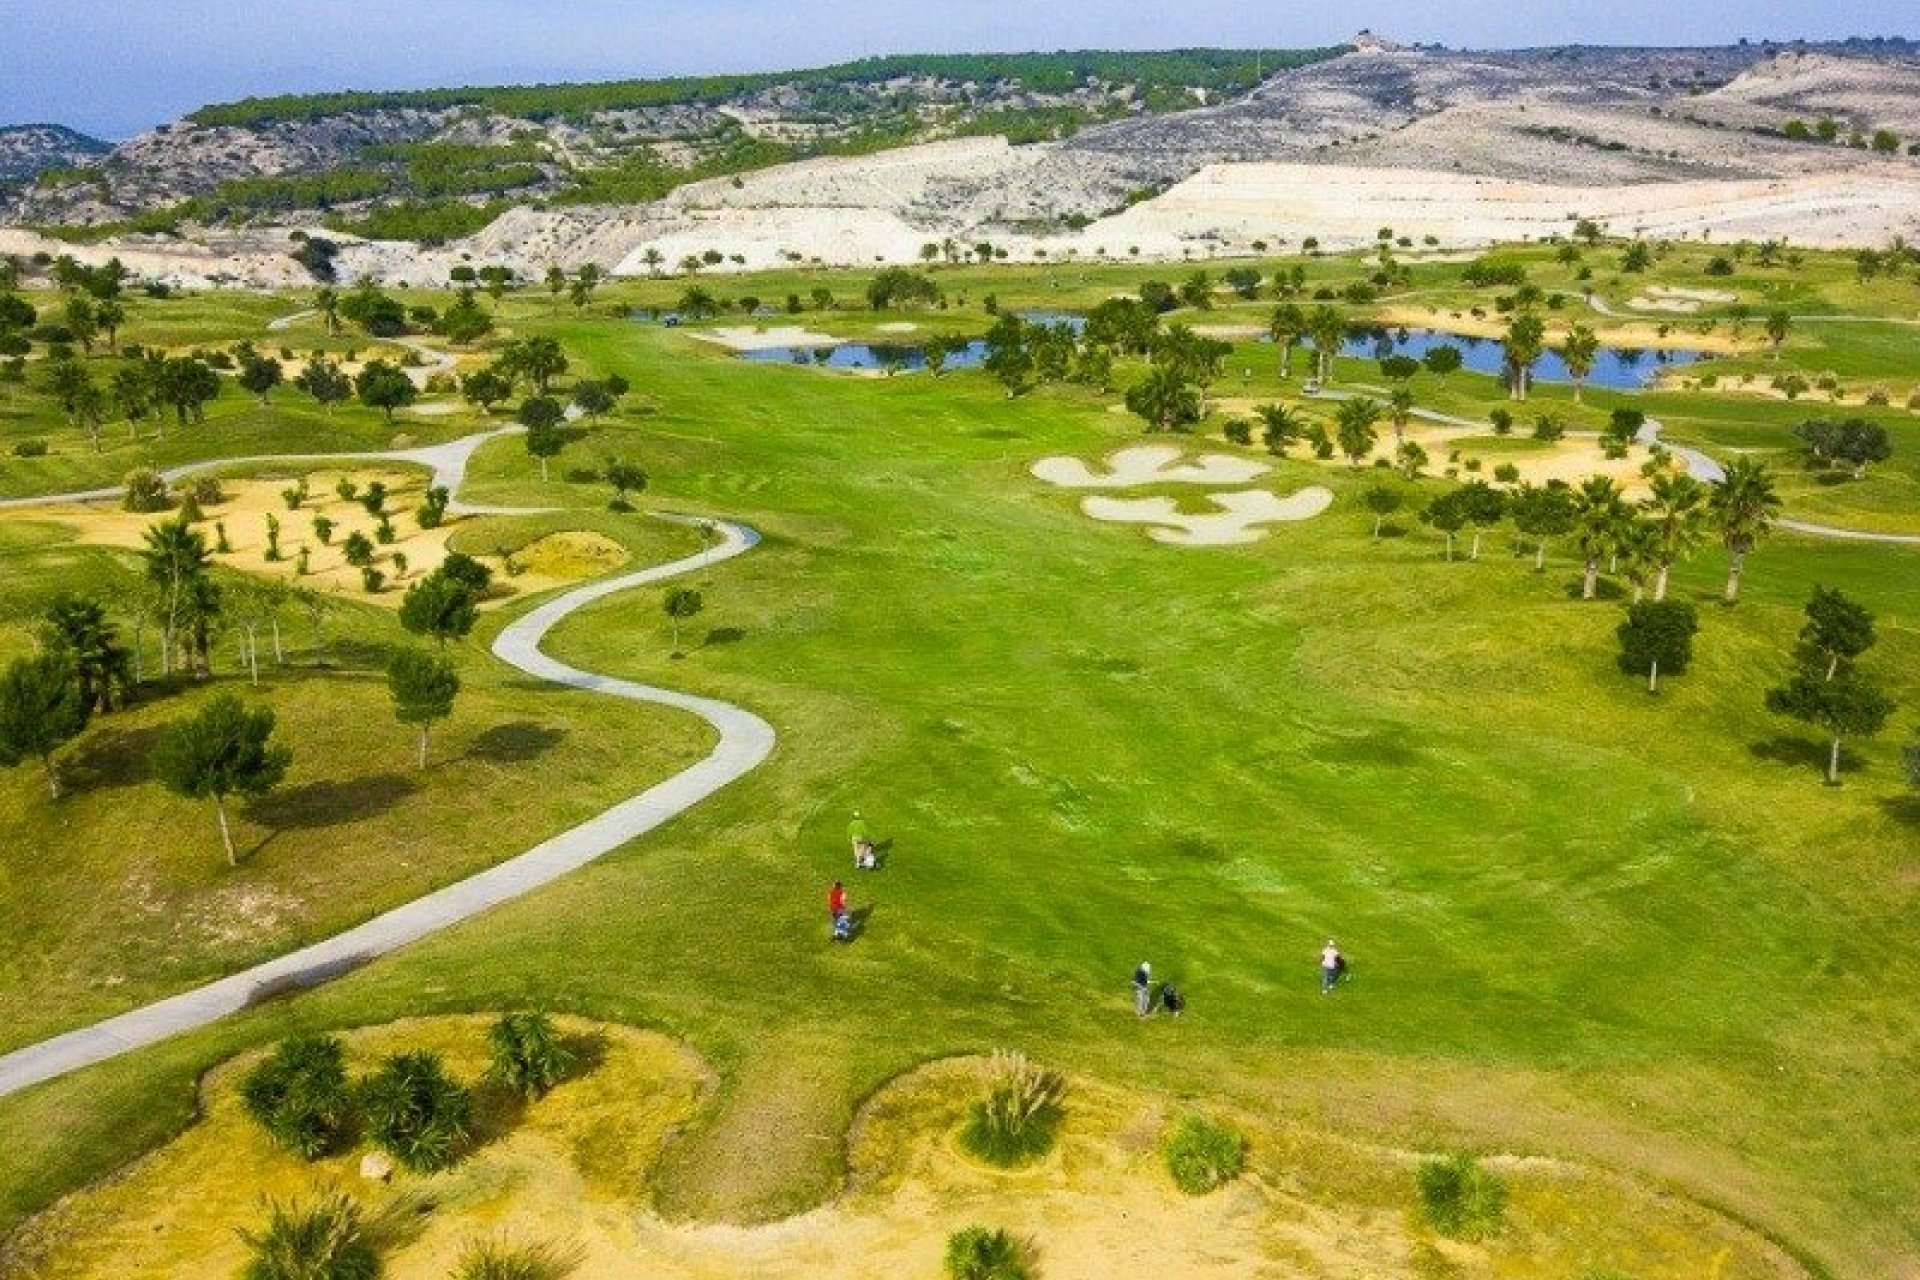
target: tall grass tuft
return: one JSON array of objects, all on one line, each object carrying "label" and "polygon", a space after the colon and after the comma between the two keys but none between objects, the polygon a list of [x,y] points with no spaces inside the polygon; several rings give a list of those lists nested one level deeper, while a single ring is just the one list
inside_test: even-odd
[{"label": "tall grass tuft", "polygon": [[280,1042],[271,1055],[247,1073],[240,1090],[245,1109],[280,1145],[312,1161],[332,1152],[340,1142],[351,1116],[352,1098],[344,1067],[344,1047],[332,1037],[294,1036]]},{"label": "tall grass tuft", "polygon": [[956,1232],[949,1237],[944,1257],[944,1269],[947,1280],[1028,1280],[1031,1274],[1019,1243],[1004,1230],[973,1226]]},{"label": "tall grass tuft", "polygon": [[1246,1140],[1236,1129],[1194,1113],[1186,1117],[1169,1132],[1163,1144],[1163,1156],[1172,1179],[1182,1192],[1194,1196],[1207,1194],[1238,1177],[1245,1164]]},{"label": "tall grass tuft", "polygon": [[971,1155],[993,1165],[1010,1168],[1030,1163],[1050,1151],[1064,1113],[1065,1080],[1059,1073],[1039,1065],[1017,1052],[996,1051],[989,1064],[989,1079],[985,1095],[973,1104],[959,1138],[962,1147]]},{"label": "tall grass tuft", "polygon": [[574,1260],[551,1245],[543,1243],[516,1243],[503,1239],[476,1239],[464,1247],[450,1276],[450,1280],[558,1280],[573,1269]]},{"label": "tall grass tuft", "polygon": [[365,1237],[358,1204],[347,1194],[335,1189],[308,1203],[268,1201],[268,1224],[258,1234],[242,1230],[239,1234],[254,1253],[242,1273],[244,1280],[373,1280],[381,1271],[378,1257]]},{"label": "tall grass tuft", "polygon": [[1442,1236],[1475,1242],[1496,1235],[1501,1228],[1507,1193],[1504,1182],[1496,1173],[1481,1166],[1471,1155],[1463,1153],[1425,1161],[1418,1167],[1416,1178],[1423,1216],[1432,1229]]},{"label": "tall grass tuft", "polygon": [[505,1015],[490,1028],[488,1036],[491,1052],[490,1077],[527,1101],[537,1100],[559,1083],[574,1064],[574,1055],[565,1047],[551,1018],[540,1012],[518,1012]]}]

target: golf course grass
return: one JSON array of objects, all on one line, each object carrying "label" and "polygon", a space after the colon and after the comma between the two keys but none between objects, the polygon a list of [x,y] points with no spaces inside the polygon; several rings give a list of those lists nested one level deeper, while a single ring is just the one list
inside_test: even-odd
[{"label": "golf course grass", "polygon": [[[1110,394],[1056,386],[1012,398],[982,373],[871,379],[742,362],[684,332],[521,298],[503,303],[505,326],[559,338],[580,373],[622,374],[635,388],[622,412],[583,428],[543,479],[519,439],[492,441],[470,467],[463,500],[563,511],[457,527],[454,545],[589,530],[646,563],[687,553],[695,533],[605,508],[607,486],[564,478],[619,456],[649,471],[642,508],[737,518],[765,535],[755,552],[693,576],[706,604],[675,659],[659,587],[611,597],[562,623],[547,650],[575,667],[726,699],[767,718],[781,735],[768,764],[680,819],[565,880],[318,989],[0,1101],[0,1227],[10,1227],[188,1126],[201,1071],[284,1033],[528,1005],[665,1034],[712,1064],[714,1097],[664,1151],[647,1194],[668,1217],[761,1222],[831,1200],[848,1172],[846,1134],[865,1098],[931,1059],[1012,1046],[1086,1078],[1407,1151],[1465,1149],[1570,1160],[1710,1205],[1777,1242],[1818,1275],[1896,1275],[1920,1253],[1919,962],[1912,939],[1920,812],[1900,763],[1920,706],[1920,549],[1774,535],[1754,553],[1737,608],[1718,605],[1726,555],[1711,544],[1676,571],[1674,593],[1701,606],[1695,665],[1652,696],[1615,666],[1621,594],[1582,604],[1571,550],[1551,547],[1543,574],[1497,530],[1478,560],[1448,562],[1409,508],[1378,542],[1360,496],[1379,473],[1289,457],[1250,488],[1332,488],[1332,510],[1238,547],[1174,548],[1081,515],[1078,497],[1028,474],[1041,457],[1100,459],[1143,438]],[[402,636],[389,611],[340,597],[334,670],[313,671],[304,638],[255,695],[229,659],[210,688],[183,682],[99,723],[69,752],[70,796],[53,803],[30,767],[0,775],[8,865],[0,916],[16,946],[0,977],[11,1048],[321,935],[511,854],[670,773],[711,745],[695,720],[532,684],[483,655],[517,601],[490,612],[457,656],[466,690],[428,771],[414,773],[378,671]],[[1823,485],[1793,470],[1790,429],[1809,406],[1674,387],[1642,396],[1543,387],[1521,418],[1549,408],[1591,431],[1615,404],[1643,404],[1680,441],[1769,457],[1791,514],[1864,529],[1915,530],[1920,421],[1898,408],[1866,410],[1893,430],[1895,458],[1858,484]],[[296,772],[246,819],[257,848],[229,872],[205,807],[170,798],[142,772],[138,740],[221,688],[276,708]],[[1844,786],[1822,786],[1823,741],[1766,710],[1814,586],[1840,587],[1880,617],[1869,668],[1901,705],[1884,734],[1848,745]],[[57,590],[107,590],[127,555],[78,545],[44,514],[0,519],[0,656],[28,651],[31,622]],[[367,410],[311,411],[286,389],[271,407],[169,435],[167,458],[386,445],[394,431]],[[971,309],[916,318],[980,332],[984,290],[1005,306],[1085,306],[1168,267],[943,272]],[[53,459],[0,462],[0,493],[115,481],[136,449],[99,459],[23,396],[0,434],[52,438]],[[1420,405],[1481,420],[1501,400],[1492,378],[1419,375]],[[1181,1021],[1133,1019],[1126,979],[1143,958],[1191,1000]],[[1277,397],[1272,348],[1241,344],[1216,395]],[[854,946],[828,945],[825,891],[841,877],[866,915]],[[1814,260],[1793,294],[1864,306],[1839,261]],[[853,876],[844,829],[858,808],[884,847],[883,870]],[[1329,935],[1352,957],[1354,982],[1323,998],[1315,963]],[[447,439],[488,425],[470,411],[418,420],[416,439]],[[618,303],[667,303],[685,282],[619,285]],[[777,300],[810,276],[707,284]],[[301,303],[236,313],[226,341]],[[845,337],[875,318],[828,314],[805,321]],[[304,789],[323,816],[274,821]],[[1340,381],[1379,383],[1371,362],[1341,361]],[[1487,439],[1488,465],[1529,450]]]}]

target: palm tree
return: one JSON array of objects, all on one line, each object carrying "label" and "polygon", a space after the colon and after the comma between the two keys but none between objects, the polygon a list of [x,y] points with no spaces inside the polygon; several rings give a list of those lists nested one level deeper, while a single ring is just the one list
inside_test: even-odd
[{"label": "palm tree", "polygon": [[1336,412],[1337,429],[1336,436],[1340,448],[1349,458],[1352,465],[1357,468],[1365,457],[1372,452],[1376,441],[1375,425],[1381,416],[1382,408],[1378,401],[1363,396],[1342,401]]},{"label": "palm tree", "polygon": [[1335,356],[1339,351],[1346,334],[1346,322],[1339,310],[1329,305],[1323,305],[1316,308],[1306,319],[1306,331],[1314,344],[1316,357],[1316,375],[1324,384],[1331,383]]},{"label": "palm tree", "polygon": [[1663,601],[1666,597],[1671,569],[1674,563],[1688,555],[1699,543],[1707,514],[1708,493],[1705,487],[1686,473],[1666,472],[1653,478],[1650,496],[1641,502],[1656,533],[1656,576],[1654,586],[1654,601]]},{"label": "palm tree", "polygon": [[1297,411],[1285,405],[1274,403],[1258,406],[1254,412],[1263,424],[1262,442],[1269,452],[1277,456],[1284,456],[1291,443],[1300,436],[1304,429],[1304,419]]},{"label": "palm tree", "polygon": [[1783,346],[1791,328],[1792,315],[1783,309],[1771,312],[1765,319],[1764,328],[1772,347],[1774,360],[1779,360]]},{"label": "palm tree", "polygon": [[1620,527],[1613,550],[1621,571],[1633,588],[1633,603],[1638,604],[1642,601],[1659,565],[1660,547],[1658,530],[1652,522],[1629,514]]},{"label": "palm tree", "polygon": [[1529,311],[1521,311],[1510,324],[1505,339],[1505,361],[1511,399],[1525,401],[1530,388],[1533,366],[1544,350],[1545,326],[1538,316]]},{"label": "palm tree", "polygon": [[1582,402],[1585,378],[1590,374],[1598,354],[1599,344],[1597,336],[1591,328],[1584,325],[1574,324],[1559,349],[1559,354],[1574,382],[1576,404]]},{"label": "palm tree", "polygon": [[1722,480],[1709,495],[1710,512],[1730,556],[1729,573],[1725,591],[1725,602],[1730,605],[1737,602],[1745,560],[1754,547],[1770,530],[1774,516],[1781,506],[1770,472],[1764,464],[1752,458],[1738,458],[1727,464]]},{"label": "palm tree", "polygon": [[145,576],[164,596],[163,674],[170,669],[175,641],[182,628],[190,628],[191,648],[197,672],[204,677],[210,670],[211,625],[219,610],[219,592],[209,575],[211,561],[204,538],[184,517],[154,524],[144,532]]},{"label": "palm tree", "polygon": [[1601,557],[1617,552],[1626,526],[1634,519],[1617,484],[1608,476],[1592,476],[1582,482],[1575,493],[1575,535],[1584,563],[1582,600],[1596,599]]},{"label": "palm tree", "polygon": [[337,290],[329,287],[323,287],[317,291],[314,298],[315,308],[323,316],[329,335],[337,335],[339,331],[339,296]]},{"label": "palm tree", "polygon": [[1410,388],[1401,385],[1390,392],[1389,403],[1390,417],[1394,428],[1396,449],[1405,443],[1405,429],[1411,417],[1414,404],[1414,397]]},{"label": "palm tree", "polygon": [[1306,329],[1307,319],[1303,311],[1297,304],[1285,303],[1276,308],[1269,323],[1269,332],[1279,351],[1279,375],[1283,380],[1290,377],[1292,352]]}]

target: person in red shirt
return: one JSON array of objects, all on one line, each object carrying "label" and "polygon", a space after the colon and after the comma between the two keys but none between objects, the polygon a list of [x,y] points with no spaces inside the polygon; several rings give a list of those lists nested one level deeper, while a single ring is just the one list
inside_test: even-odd
[{"label": "person in red shirt", "polygon": [[835,881],[830,891],[829,898],[829,906],[830,916],[836,919],[847,912],[847,893],[842,882]]}]

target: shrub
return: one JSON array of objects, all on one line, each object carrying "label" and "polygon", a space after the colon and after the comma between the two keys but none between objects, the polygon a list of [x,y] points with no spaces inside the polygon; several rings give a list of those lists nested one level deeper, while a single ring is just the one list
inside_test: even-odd
[{"label": "shrub", "polygon": [[244,1280],[371,1280],[379,1274],[379,1259],[364,1235],[359,1206],[348,1194],[337,1190],[326,1193],[310,1204],[268,1202],[268,1222],[264,1231],[239,1233],[254,1254],[242,1273]]},{"label": "shrub", "polygon": [[1415,1173],[1423,1217],[1441,1235],[1460,1240],[1485,1240],[1500,1229],[1507,1192],[1503,1181],[1495,1173],[1482,1167],[1472,1156],[1463,1153],[1424,1161]]},{"label": "shrub", "polygon": [[1186,1194],[1195,1196],[1207,1194],[1237,1177],[1244,1167],[1246,1143],[1242,1135],[1231,1127],[1196,1114],[1188,1116],[1171,1130],[1163,1145],[1163,1154],[1170,1175],[1178,1188]]},{"label": "shrub", "polygon": [[1018,1243],[1004,1230],[975,1226],[960,1230],[949,1237],[944,1257],[944,1271],[949,1280],[1027,1280],[1030,1274]]},{"label": "shrub", "polygon": [[382,481],[376,480],[369,483],[359,496],[358,500],[369,515],[376,516],[383,514],[385,502],[388,496],[387,486]]},{"label": "shrub", "polygon": [[1536,441],[1551,442],[1563,439],[1567,430],[1565,421],[1556,414],[1544,413],[1537,417],[1532,434]]},{"label": "shrub", "polygon": [[11,451],[15,457],[24,458],[44,457],[48,454],[49,448],[48,443],[42,439],[26,439],[18,442],[13,446]]},{"label": "shrub", "polygon": [[1251,425],[1246,420],[1235,418],[1224,423],[1223,434],[1229,442],[1239,445],[1250,445],[1252,441]]},{"label": "shrub", "polygon": [[318,1036],[294,1036],[280,1042],[273,1053],[249,1072],[241,1084],[241,1096],[247,1112],[281,1145],[307,1159],[316,1160],[333,1150],[343,1134],[351,1112],[351,1097],[344,1068],[344,1051],[337,1038]]},{"label": "shrub", "polygon": [[189,483],[188,491],[195,502],[204,506],[218,505],[226,501],[226,494],[217,476],[204,475],[195,478]]},{"label": "shrub", "polygon": [[404,1167],[415,1172],[430,1173],[450,1167],[457,1160],[468,1137],[472,1101],[467,1090],[447,1075],[438,1054],[419,1051],[389,1057],[377,1072],[361,1083],[360,1102],[369,1138]]},{"label": "shrub", "polygon": [[306,478],[301,478],[293,485],[282,491],[281,496],[288,511],[299,510],[309,495],[309,486]]},{"label": "shrub", "polygon": [[313,530],[317,538],[322,545],[330,545],[332,536],[336,526],[335,522],[329,517],[324,514],[315,514],[312,523]]},{"label": "shrub", "polygon": [[1496,434],[1505,436],[1511,432],[1513,425],[1513,415],[1509,410],[1502,408],[1494,408],[1489,415],[1489,420]]},{"label": "shrub", "polygon": [[354,501],[358,494],[358,485],[352,478],[343,476],[336,484],[335,488],[338,495],[343,501]]},{"label": "shrub", "polygon": [[469,1242],[462,1251],[451,1273],[451,1280],[556,1280],[570,1270],[568,1259],[552,1246],[544,1243],[518,1244],[505,1240],[480,1239]]},{"label": "shrub", "polygon": [[490,1028],[488,1036],[492,1057],[489,1076],[525,1099],[532,1100],[541,1097],[561,1081],[574,1062],[574,1056],[563,1044],[551,1019],[542,1012],[519,1012],[505,1015]]},{"label": "shrub", "polygon": [[165,479],[156,471],[142,468],[129,472],[124,479],[126,492],[122,507],[127,511],[138,513],[152,513],[167,510],[173,505]]},{"label": "shrub", "polygon": [[362,532],[356,531],[348,535],[343,544],[343,555],[348,564],[355,567],[366,568],[372,565],[375,552],[374,543]]},{"label": "shrub", "polygon": [[378,594],[383,588],[387,579],[383,570],[371,565],[361,566],[361,574],[364,591],[369,594]]},{"label": "shrub", "polygon": [[975,1157],[999,1167],[1017,1167],[1034,1161],[1051,1149],[1062,1117],[1066,1082],[1058,1073],[1034,1063],[1020,1053],[997,1051],[990,1060],[987,1092],[971,1108],[958,1138],[963,1149]]}]

